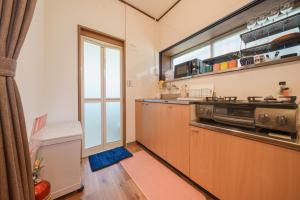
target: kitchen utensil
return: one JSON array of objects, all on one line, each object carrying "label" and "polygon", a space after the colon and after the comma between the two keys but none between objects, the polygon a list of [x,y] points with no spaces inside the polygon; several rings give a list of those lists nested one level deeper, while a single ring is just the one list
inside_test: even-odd
[{"label": "kitchen utensil", "polygon": [[250,96],[248,97],[247,98],[248,102],[259,102],[262,100],[258,100],[264,97],[260,96]]},{"label": "kitchen utensil", "polygon": [[293,9],[294,3],[293,1],[289,1],[282,3],[280,7],[280,12],[287,15],[288,17],[288,13]]},{"label": "kitchen utensil", "polygon": [[279,101],[282,102],[295,103],[297,99],[297,96],[279,96]]},{"label": "kitchen utensil", "polygon": [[271,60],[269,54],[266,54],[265,57],[265,61],[270,61]]},{"label": "kitchen utensil", "polygon": [[254,58],[254,63],[256,64],[265,62],[265,56],[263,55],[256,55]]},{"label": "kitchen utensil", "polygon": [[188,91],[186,83],[185,85],[184,83],[181,87],[180,95],[182,98],[186,98],[188,95]]},{"label": "kitchen utensil", "polygon": [[261,26],[263,26],[263,25],[267,20],[267,15],[269,14],[266,13],[264,13],[258,17],[257,20],[257,24]]},{"label": "kitchen utensil", "polygon": [[247,24],[247,28],[250,30],[251,30],[255,27],[257,22],[257,18],[253,18],[249,20]]},{"label": "kitchen utensil", "polygon": [[290,40],[295,39],[300,37],[300,32],[296,32],[294,33],[290,33],[279,37],[272,40],[271,42],[277,43],[287,41],[285,40]]},{"label": "kitchen utensil", "polygon": [[277,51],[276,52],[274,55],[274,60],[278,59],[280,57],[278,57],[280,53],[281,52]]},{"label": "kitchen utensil", "polygon": [[240,63],[242,67],[243,66],[254,64],[254,57],[252,56],[248,56],[250,57],[244,57],[240,59]]},{"label": "kitchen utensil", "polygon": [[279,16],[280,11],[279,7],[276,7],[272,9],[267,16],[268,20],[273,21],[274,23],[275,19]]},{"label": "kitchen utensil", "polygon": [[266,101],[276,101],[277,99],[270,95],[271,96],[267,96],[263,99]]},{"label": "kitchen utensil", "polygon": [[280,90],[280,94],[284,96],[289,96],[289,87],[287,86],[285,81],[281,81],[280,83],[279,81]]}]

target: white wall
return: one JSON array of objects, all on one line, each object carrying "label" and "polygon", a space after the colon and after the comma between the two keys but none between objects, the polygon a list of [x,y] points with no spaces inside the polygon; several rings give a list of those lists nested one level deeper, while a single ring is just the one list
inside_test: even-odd
[{"label": "white wall", "polygon": [[27,129],[27,135],[30,136],[33,122],[34,118],[42,113],[43,109],[41,104],[43,100],[42,94],[44,78],[44,25],[44,1],[42,0],[37,1],[36,10],[26,38],[18,59],[18,63],[16,75],[16,80],[18,85],[22,100],[24,109],[25,116]]},{"label": "white wall", "polygon": [[154,69],[158,68],[158,64],[157,59],[158,55],[155,51],[155,21],[143,15],[129,7],[126,7],[126,67],[126,79],[133,82],[134,87],[127,87],[126,95],[126,99],[127,105],[126,104],[127,135],[127,141],[135,141],[135,99],[142,98],[153,98],[156,94],[156,84],[158,80],[158,76],[155,76],[152,74]]},{"label": "white wall", "polygon": [[155,22],[149,18],[115,0],[46,0],[45,5],[45,56],[45,80],[44,107],[49,114],[49,122],[76,120],[78,117],[78,103],[77,98],[78,94],[77,81],[77,25],[79,24],[126,40],[126,73],[127,79],[133,80],[134,87],[127,88],[127,125],[127,142],[135,141],[134,122],[134,99],[138,98],[154,96],[157,77],[150,74],[150,69],[155,66],[154,48],[155,40],[154,36],[155,32]]},{"label": "white wall", "polygon": [[[287,81],[287,85],[292,88],[292,95],[300,96],[300,81],[299,76],[300,72],[299,61],[298,62],[288,63],[239,72],[230,73],[203,77],[191,80],[175,82],[176,85],[186,84],[197,84],[214,83],[217,96],[237,96],[243,99],[250,95],[261,96],[272,95],[277,96],[279,88],[278,85],[279,81]],[[203,28],[224,16],[236,10],[249,2],[249,0],[225,0],[221,1],[217,0],[212,0],[208,1],[204,0],[183,0],[168,14],[158,23],[158,49],[162,50]]]}]

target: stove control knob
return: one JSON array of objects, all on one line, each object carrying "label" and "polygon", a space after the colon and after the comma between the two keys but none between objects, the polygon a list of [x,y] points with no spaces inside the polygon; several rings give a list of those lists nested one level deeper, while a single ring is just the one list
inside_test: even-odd
[{"label": "stove control knob", "polygon": [[276,119],[276,123],[281,126],[287,125],[287,122],[288,120],[286,116],[282,115],[283,116],[277,116]]},{"label": "stove control knob", "polygon": [[259,114],[258,117],[258,121],[262,123],[266,123],[266,122],[270,121],[270,118],[268,114],[264,113],[265,114]]}]

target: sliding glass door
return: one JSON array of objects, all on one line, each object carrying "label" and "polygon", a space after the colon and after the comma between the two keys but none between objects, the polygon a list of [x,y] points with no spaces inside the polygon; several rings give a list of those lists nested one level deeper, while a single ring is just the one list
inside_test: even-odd
[{"label": "sliding glass door", "polygon": [[81,95],[81,102],[82,123],[84,131],[83,148],[83,156],[87,156],[99,152],[116,147],[121,146],[123,142],[122,125],[122,109],[123,107],[121,99],[122,95],[121,83],[122,71],[122,47],[117,46],[82,36],[81,37]]}]

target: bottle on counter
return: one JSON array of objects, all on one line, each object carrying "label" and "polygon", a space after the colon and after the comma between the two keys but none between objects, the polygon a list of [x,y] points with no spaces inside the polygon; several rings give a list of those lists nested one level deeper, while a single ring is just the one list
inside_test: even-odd
[{"label": "bottle on counter", "polygon": [[187,98],[188,96],[188,89],[186,84],[184,84],[181,86],[181,90],[180,94],[181,98]]}]

